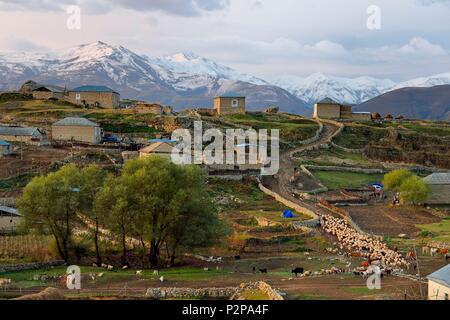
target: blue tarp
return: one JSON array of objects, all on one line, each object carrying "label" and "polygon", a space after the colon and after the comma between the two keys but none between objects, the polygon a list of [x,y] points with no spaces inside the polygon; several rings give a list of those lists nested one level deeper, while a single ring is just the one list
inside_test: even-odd
[{"label": "blue tarp", "polygon": [[283,213],[283,218],[290,219],[295,217],[291,210],[285,210]]}]

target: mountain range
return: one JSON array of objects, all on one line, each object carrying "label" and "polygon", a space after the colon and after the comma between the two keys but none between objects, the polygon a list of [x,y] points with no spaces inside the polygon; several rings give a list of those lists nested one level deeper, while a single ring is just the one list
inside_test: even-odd
[{"label": "mountain range", "polygon": [[170,56],[156,57],[141,55],[121,46],[113,46],[100,41],[78,46],[60,52],[44,53],[0,53],[0,91],[15,90],[24,82],[31,79],[40,82],[71,87],[88,84],[97,84],[106,85],[120,92],[123,98],[142,100],[173,106],[177,109],[189,107],[211,107],[213,96],[232,92],[246,96],[249,109],[258,110],[274,105],[279,106],[282,111],[310,115],[312,106],[316,101],[329,97],[339,102],[359,105],[386,93],[407,87],[427,87],[450,84],[450,73],[415,79],[400,83],[396,83],[388,79],[379,79],[371,77],[347,78],[330,76],[320,73],[316,73],[308,77],[285,76],[269,79],[264,79],[243,73],[192,53],[178,53]]}]

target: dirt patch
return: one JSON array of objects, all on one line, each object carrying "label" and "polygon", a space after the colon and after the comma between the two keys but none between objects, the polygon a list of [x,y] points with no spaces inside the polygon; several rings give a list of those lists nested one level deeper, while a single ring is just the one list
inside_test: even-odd
[{"label": "dirt patch", "polygon": [[416,233],[420,231],[416,226],[418,224],[428,224],[440,221],[440,218],[433,215],[431,211],[423,208],[393,207],[386,205],[372,205],[374,206],[352,207],[344,208],[355,222],[363,231],[374,234],[384,236],[394,237],[404,233],[410,237],[414,237]]}]

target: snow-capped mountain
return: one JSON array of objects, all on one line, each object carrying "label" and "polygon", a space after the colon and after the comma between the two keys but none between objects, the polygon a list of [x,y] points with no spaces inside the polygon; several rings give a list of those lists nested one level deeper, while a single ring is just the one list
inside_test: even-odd
[{"label": "snow-capped mountain", "polygon": [[393,90],[410,87],[430,87],[442,85],[449,85],[450,83],[450,73],[443,73],[441,74],[434,75],[427,77],[422,77],[403,82],[400,83],[394,86],[392,89]]},{"label": "snow-capped mountain", "polygon": [[179,108],[190,107],[212,107],[212,99],[215,95],[231,91],[248,96],[247,103],[250,109],[261,109],[274,104],[279,106],[283,110],[302,114],[310,113],[304,102],[285,90],[269,84],[263,80],[237,71],[191,53],[182,53],[160,58],[136,54],[130,50],[121,46],[112,46],[99,41],[94,43],[77,46],[61,52],[34,54],[22,53],[0,54],[0,91],[15,90],[24,82],[31,79],[40,82],[70,87],[87,84],[95,84],[106,85],[120,92],[123,98],[137,99],[169,105]]},{"label": "snow-capped mountain", "polygon": [[390,90],[396,83],[388,79],[378,79],[370,77],[348,78],[328,76],[322,73],[315,73],[308,77],[304,78],[293,76],[284,76],[274,79],[271,83],[285,89],[310,105],[327,97],[332,99],[341,103],[359,104]]}]

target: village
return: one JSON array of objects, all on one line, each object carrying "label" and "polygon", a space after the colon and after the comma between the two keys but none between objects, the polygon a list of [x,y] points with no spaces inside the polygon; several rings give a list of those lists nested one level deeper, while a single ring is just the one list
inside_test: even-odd
[{"label": "village", "polygon": [[[210,106],[175,111],[172,107],[144,101],[121,100],[120,93],[105,86],[94,84],[71,88],[27,81],[16,92],[0,93],[0,299],[47,294],[70,299],[132,298],[165,299],[306,300],[350,299],[448,300],[450,293],[450,123],[407,119],[401,115],[383,115],[367,112],[354,112],[351,106],[338,103],[329,98],[317,102],[310,118],[282,112],[274,105],[261,112],[246,110],[246,96],[231,92],[215,97]],[[178,129],[194,132],[197,121],[202,123],[202,133],[212,128],[224,133],[229,129],[242,130],[279,129],[279,171],[275,174],[263,175],[261,169],[271,165],[258,158],[252,163],[211,163],[203,159],[195,166],[205,178],[207,192],[218,218],[226,227],[206,236],[208,245],[182,245],[176,255],[169,253],[169,240],[161,237],[160,263],[144,262],[139,258],[146,249],[146,239],[138,229],[118,235],[82,210],[74,210],[74,228],[72,235],[81,244],[62,253],[49,246],[53,239],[50,231],[40,227],[29,227],[27,219],[39,204],[33,202],[22,204],[38,178],[67,171],[69,177],[93,165],[119,178],[139,165],[156,175],[169,167],[177,142],[172,135]],[[73,291],[65,289],[68,264],[80,265],[82,289]],[[248,161],[252,142],[236,143],[233,138],[233,159],[243,152]],[[106,214],[115,210],[114,197],[121,197],[119,188],[115,196],[106,194],[101,204]],[[369,289],[365,283],[373,276],[381,278],[381,288]],[[135,184],[136,194],[151,186]],[[161,183],[161,192],[172,193],[171,187]],[[72,187],[71,192],[87,197],[79,187]],[[103,194],[102,185],[97,185],[94,194]],[[270,149],[273,161],[277,149],[272,145]],[[94,231],[98,241],[90,243]],[[126,209],[137,213],[131,203]],[[188,191],[192,180],[186,179]]]}]

